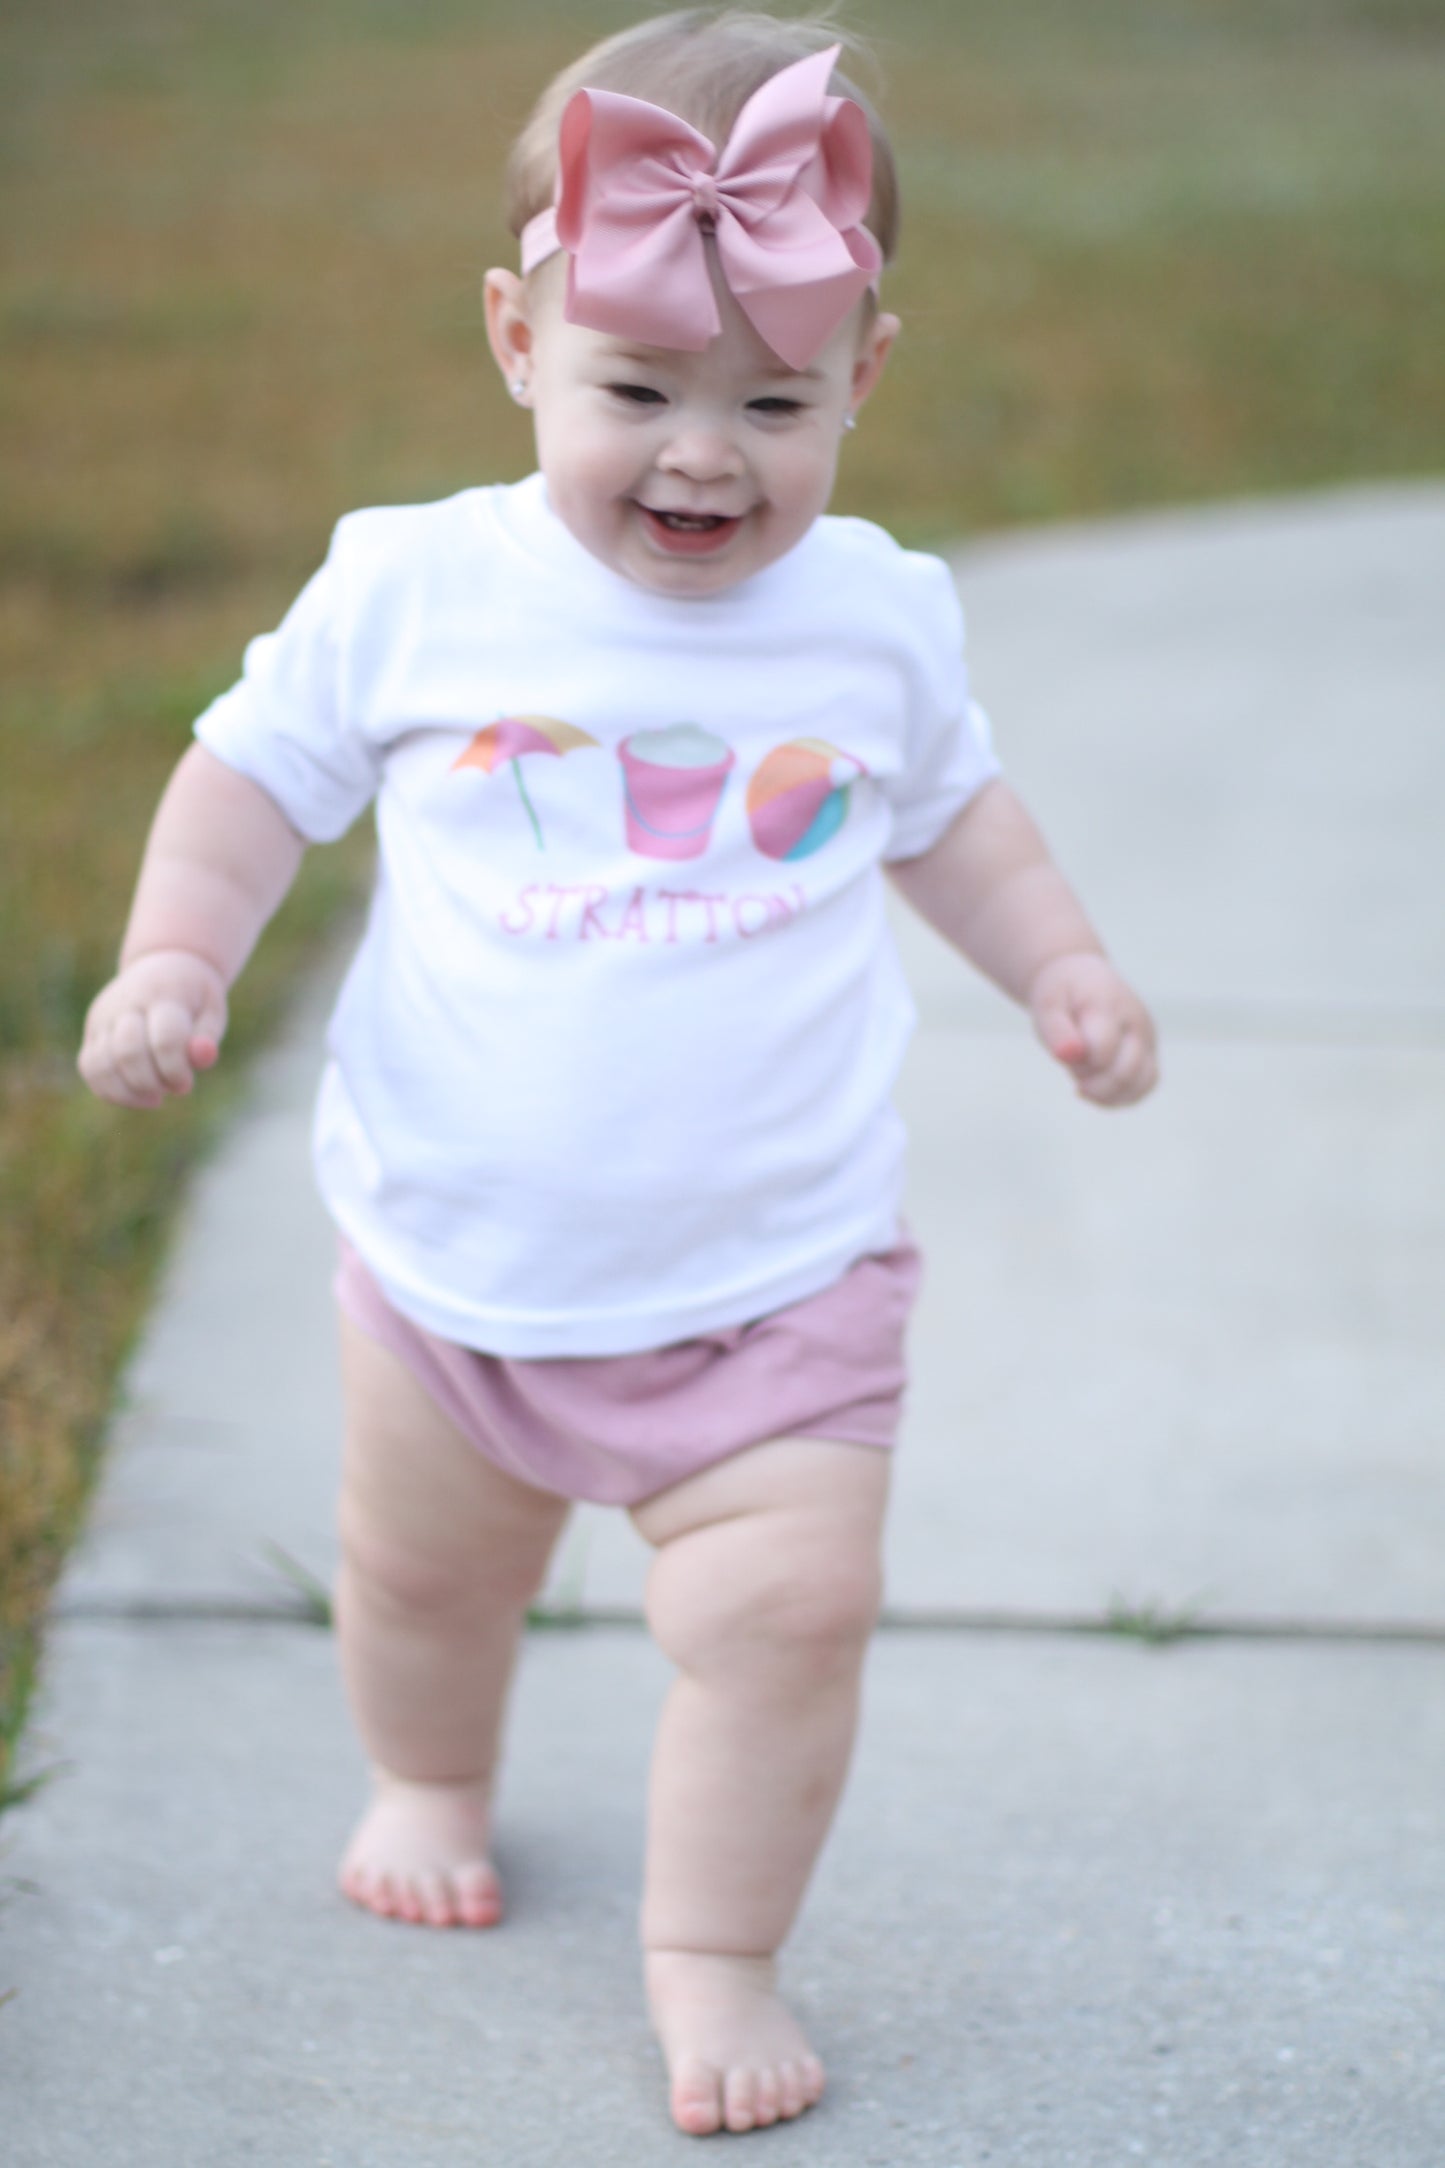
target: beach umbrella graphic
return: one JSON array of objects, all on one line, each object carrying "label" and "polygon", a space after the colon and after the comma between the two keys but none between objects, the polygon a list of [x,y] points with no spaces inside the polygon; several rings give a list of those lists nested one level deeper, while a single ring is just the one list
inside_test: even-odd
[{"label": "beach umbrella graphic", "polygon": [[510,764],[539,848],[545,848],[540,824],[523,780],[520,762],[523,756],[536,753],[558,757],[582,747],[597,747],[600,741],[567,722],[541,716],[506,717],[479,731],[453,765],[453,771],[474,766],[492,775],[503,762]]}]

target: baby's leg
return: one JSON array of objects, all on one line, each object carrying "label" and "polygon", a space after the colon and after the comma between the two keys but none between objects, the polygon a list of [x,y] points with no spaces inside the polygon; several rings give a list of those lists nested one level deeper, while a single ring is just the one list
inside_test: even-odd
[{"label": "baby's leg", "polygon": [[436,1925],[491,1925],[501,1914],[501,1895],[487,1853],[494,1768],[505,1698],[524,1610],[539,1586],[567,1511],[566,1501],[521,1483],[486,1460],[426,1394],[406,1366],[342,1315],[342,1368],[347,1414],[336,1616],[344,1678],[354,1716],[374,1765],[375,1795],[341,1863],[340,1886],[353,1901],[385,1915]]},{"label": "baby's leg", "polygon": [[651,2009],[670,2069],[673,2116],[683,2131],[745,2130],[798,2114],[822,2093],[823,2071],[798,2025],[774,1992],[774,1956],[791,1926],[842,1788],[855,1731],[862,1663],[880,1595],[879,1553],[890,1456],[866,1447],[795,1438],[740,1453],[634,1508],[635,1523],[658,1550],[648,1581],[648,1614],[658,1643],[680,1668],[661,1718],[653,1766],[643,1928]]}]

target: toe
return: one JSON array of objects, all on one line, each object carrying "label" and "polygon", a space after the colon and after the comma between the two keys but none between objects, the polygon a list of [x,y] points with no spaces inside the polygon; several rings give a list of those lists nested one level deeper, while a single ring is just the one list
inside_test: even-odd
[{"label": "toe", "polygon": [[806,2100],[801,2073],[797,2064],[791,2061],[787,2061],[780,2065],[777,2075],[778,2097],[778,2114],[783,2119],[791,2119],[799,2115],[806,2104]]},{"label": "toe", "polygon": [[357,1866],[348,1871],[344,1885],[347,1895],[359,1906],[383,1917],[392,1916],[394,1907],[390,1884],[385,1877],[371,1873],[363,1866]]},{"label": "toe", "polygon": [[825,2084],[823,2065],[816,2056],[809,2055],[804,2058],[801,2067],[805,2105],[813,2105],[821,2098]]},{"label": "toe", "polygon": [[754,2119],[757,2127],[771,2127],[780,2117],[780,2088],[778,2071],[764,2067],[757,2075],[754,2109]]},{"label": "toe", "polygon": [[487,1927],[495,1924],[502,1916],[501,1890],[495,1875],[488,1865],[478,1866],[461,1870],[453,1877],[457,1915],[463,1924],[475,1927]]},{"label": "toe", "polygon": [[456,1924],[460,1916],[445,1877],[437,1871],[420,1873],[416,1878],[415,1892],[420,1908],[420,1917],[430,1926],[444,1927]]},{"label": "toe", "polygon": [[731,2131],[740,2132],[752,2129],[757,2121],[757,2073],[751,2066],[743,2065],[728,2072],[724,2087],[725,2126]]},{"label": "toe", "polygon": [[714,2133],[722,2127],[719,2073],[696,2056],[682,2059],[674,2073],[672,2089],[672,2112],[678,2128],[688,2134],[703,2135]]},{"label": "toe", "polygon": [[395,1891],[395,1914],[407,1923],[420,1924],[425,1917],[416,1877],[408,1876],[398,1880]]},{"label": "toe", "polygon": [[348,1861],[344,1862],[339,1877],[340,1887],[348,1899],[357,1906],[373,1910],[369,1881],[364,1867]]},{"label": "toe", "polygon": [[383,1872],[378,1872],[365,1878],[366,1895],[363,1900],[372,1910],[382,1916],[391,1918],[400,1917],[398,1886],[391,1876]]}]

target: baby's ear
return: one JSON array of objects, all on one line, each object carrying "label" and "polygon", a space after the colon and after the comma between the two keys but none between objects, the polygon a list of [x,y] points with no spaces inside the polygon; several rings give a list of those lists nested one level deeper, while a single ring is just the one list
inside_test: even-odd
[{"label": "baby's ear", "polygon": [[533,352],[534,338],[525,283],[516,271],[506,268],[494,268],[487,271],[483,285],[484,312],[489,343],[500,371],[509,388],[528,373]]},{"label": "baby's ear", "polygon": [[876,386],[894,342],[901,328],[900,319],[892,314],[879,314],[872,322],[853,365],[851,381],[851,403],[855,409],[862,404]]}]

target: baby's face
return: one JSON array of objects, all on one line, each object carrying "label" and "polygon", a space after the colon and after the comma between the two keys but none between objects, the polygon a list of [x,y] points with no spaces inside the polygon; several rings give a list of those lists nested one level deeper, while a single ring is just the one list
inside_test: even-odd
[{"label": "baby's face", "polygon": [[[700,354],[647,346],[572,325],[562,315],[566,260],[559,257],[534,276],[526,290],[507,273],[490,274],[489,304],[494,349],[509,381],[522,377],[534,413],[539,461],[553,508],[577,540],[612,570],[658,593],[678,597],[705,597],[747,578],[787,553],[825,509],[831,495],[845,416],[865,398],[881,370],[897,321],[881,315],[860,337],[861,309],[854,312],[806,371],[793,372],[763,343],[718,277],[713,278],[723,329]],[[519,352],[505,345],[504,300],[490,291],[497,279],[526,318]]]}]

